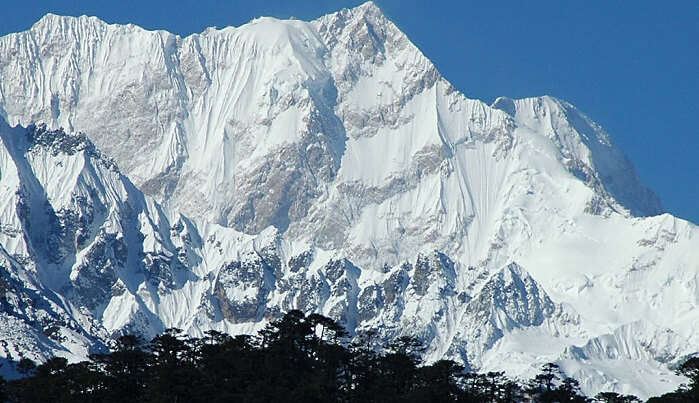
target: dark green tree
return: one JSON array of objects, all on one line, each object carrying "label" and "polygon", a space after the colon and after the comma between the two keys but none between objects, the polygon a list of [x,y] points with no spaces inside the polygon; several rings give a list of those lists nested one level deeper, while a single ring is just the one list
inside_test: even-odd
[{"label": "dark green tree", "polygon": [[699,403],[699,357],[695,356],[687,360],[681,365],[677,371],[678,374],[683,375],[689,379],[689,381],[686,386],[682,388],[684,393],[690,398],[695,400],[694,401]]},{"label": "dark green tree", "polygon": [[36,368],[36,364],[31,359],[27,358],[23,358],[17,363],[16,368],[19,373],[25,375],[32,375]]},{"label": "dark green tree", "polygon": [[600,392],[595,396],[595,400],[600,402],[609,403],[636,403],[636,402],[640,403],[642,401],[638,397],[631,395],[624,395],[614,392]]},{"label": "dark green tree", "polygon": [[111,391],[110,395],[104,398],[106,402],[119,401],[135,401],[146,393],[149,369],[153,361],[151,354],[142,349],[144,344],[140,337],[133,335],[123,335],[117,341],[117,349],[109,354],[92,354],[90,359],[94,369],[101,375],[100,381],[106,389]]},{"label": "dark green tree", "polygon": [[196,401],[197,395],[192,385],[198,385],[200,381],[199,377],[200,373],[196,368],[196,358],[193,340],[183,334],[181,329],[172,328],[167,330],[162,334],[157,336],[150,342],[148,347],[152,356],[152,364],[148,366],[147,376],[149,383],[147,390],[148,401],[157,402],[177,402]]}]

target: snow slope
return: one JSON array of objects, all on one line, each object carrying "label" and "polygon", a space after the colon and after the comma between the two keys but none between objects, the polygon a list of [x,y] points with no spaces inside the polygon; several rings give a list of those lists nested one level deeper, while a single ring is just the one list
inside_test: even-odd
[{"label": "snow slope", "polygon": [[[385,339],[405,334],[418,335],[428,346],[427,359],[453,358],[477,370],[505,369],[511,376],[530,376],[543,362],[556,361],[590,393],[608,389],[647,396],[673,389],[680,381],[670,368],[699,347],[698,328],[699,229],[693,224],[663,213],[659,199],[641,183],[633,167],[604,130],[570,104],[554,98],[498,99],[491,105],[461,95],[375,5],[368,3],[309,22],[260,18],[242,26],[212,29],[184,38],[162,31],[147,31],[132,25],[110,25],[92,17],[45,16],[28,31],[0,38],[0,115],[7,123],[0,127],[0,264],[4,285],[2,331],[9,335],[0,354],[13,360],[22,354],[40,358],[55,352],[78,359],[91,349],[106,348],[122,332],[138,332],[148,336],[174,325],[196,335],[210,328],[235,333],[252,332],[289,309],[319,312],[342,320],[352,333],[373,328]],[[45,301],[33,307],[22,304],[23,297]]]}]

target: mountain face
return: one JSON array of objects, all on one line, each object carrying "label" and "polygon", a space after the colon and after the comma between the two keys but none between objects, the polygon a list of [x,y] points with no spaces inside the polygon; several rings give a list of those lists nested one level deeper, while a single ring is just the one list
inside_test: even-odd
[{"label": "mountain face", "polygon": [[173,326],[199,336],[209,328],[234,333],[253,332],[292,308],[321,313],[342,321],[352,334],[374,328],[385,341],[405,334],[418,336],[427,344],[427,359],[454,358],[474,370],[506,370],[512,376],[529,376],[544,362],[558,362],[567,375],[579,379],[586,393],[610,390],[647,396],[673,389],[681,381],[671,370],[681,359],[699,350],[699,229],[693,224],[663,213],[659,199],[641,183],[633,167],[604,130],[570,104],[554,98],[498,99],[491,105],[461,95],[374,4],[369,3],[308,22],[262,18],[236,28],[212,29],[184,38],[165,32],[105,23],[95,18],[47,15],[27,31],[0,38],[0,238],[0,356],[12,360],[62,355],[75,360],[112,345],[118,335],[135,332],[147,337]]}]

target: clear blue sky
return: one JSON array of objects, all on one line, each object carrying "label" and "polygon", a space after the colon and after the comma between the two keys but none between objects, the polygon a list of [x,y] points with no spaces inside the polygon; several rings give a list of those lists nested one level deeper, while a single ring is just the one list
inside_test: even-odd
[{"label": "clear blue sky", "polygon": [[[489,102],[498,96],[523,97],[548,94],[568,100],[604,127],[635,164],[642,179],[659,194],[669,212],[699,224],[699,101],[699,1],[545,1],[523,2],[497,1],[436,1],[376,0],[377,5],[432,60],[443,75],[467,96]],[[67,15],[95,15],[110,23],[133,23],[148,29],[163,29],[185,36],[211,26],[240,25],[258,16],[293,17],[306,20],[346,7],[358,5],[361,1],[331,0],[295,1],[266,0],[262,1],[160,1],[32,0],[13,2],[9,9],[6,4],[0,17],[0,35],[27,29],[46,12]]]}]

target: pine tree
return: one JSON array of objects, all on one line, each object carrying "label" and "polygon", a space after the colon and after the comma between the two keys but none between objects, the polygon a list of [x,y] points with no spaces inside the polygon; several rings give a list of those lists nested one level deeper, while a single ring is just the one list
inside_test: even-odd
[{"label": "pine tree", "polygon": [[640,402],[642,401],[635,396],[631,395],[622,395],[618,393],[614,392],[600,392],[595,396],[595,400],[600,402],[611,403],[633,403]]},{"label": "pine tree", "polygon": [[117,350],[108,354],[94,354],[89,356],[94,368],[101,375],[103,386],[111,392],[105,398],[107,402],[131,400],[135,400],[144,395],[146,388],[146,382],[149,369],[153,361],[153,357],[142,349],[144,343],[140,337],[133,335],[123,335],[117,341]]}]

